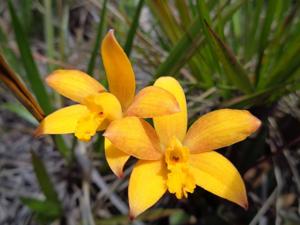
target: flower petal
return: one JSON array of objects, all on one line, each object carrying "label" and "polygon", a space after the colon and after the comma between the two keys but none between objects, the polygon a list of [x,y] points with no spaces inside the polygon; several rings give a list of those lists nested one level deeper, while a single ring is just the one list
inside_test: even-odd
[{"label": "flower petal", "polygon": [[248,208],[248,204],[245,186],[243,181],[239,173],[230,161],[217,152],[204,152],[206,153],[192,154],[190,156],[190,170],[194,176],[197,185],[208,191],[212,193],[228,200],[234,202],[244,208]]},{"label": "flower petal", "polygon": [[96,80],[90,76],[83,72],[78,70],[56,70],[45,79],[48,85],[60,94],[76,102],[82,103],[83,99],[88,96],[94,94],[105,91],[105,88]]},{"label": "flower petal", "polygon": [[103,62],[108,80],[110,92],[114,94],[118,98],[121,103],[123,110],[127,108],[132,101],[135,94],[135,76],[130,62],[127,56],[117,41],[114,35],[113,30],[110,30],[103,40],[101,48],[102,58],[103,56]]},{"label": "flower petal", "polygon": [[110,140],[115,147],[128,154],[140,159],[151,160],[156,160],[161,158],[162,156],[159,149],[159,141],[157,135],[155,131],[150,124],[141,119],[134,117],[126,117],[121,119],[113,121],[108,127],[103,135]]},{"label": "flower petal", "polygon": [[78,121],[80,118],[89,114],[89,111],[86,106],[85,106],[79,104],[75,105],[74,105],[63,108],[52,113],[46,117],[44,119],[40,124],[38,128],[35,131],[34,135],[36,136],[40,136],[46,134],[62,134],[73,133],[76,129]]},{"label": "flower petal", "polygon": [[128,159],[129,159],[130,155],[121,151],[114,146],[112,144],[106,137],[105,139],[105,154],[107,162],[114,174],[120,178],[123,176],[123,168]]},{"label": "flower petal", "polygon": [[130,116],[136,116],[142,118],[149,118],[166,115],[176,113],[180,111],[180,109],[176,99],[171,93],[161,88],[153,86],[149,86],[141,90],[135,97],[132,103],[127,110],[126,114]]},{"label": "flower petal", "polygon": [[166,183],[167,175],[167,170],[162,160],[154,161],[149,161],[139,160],[137,164],[135,165],[130,177],[128,191],[129,202],[130,210],[130,214],[131,218],[134,218],[156,203],[163,195],[167,189]]},{"label": "flower petal", "polygon": [[101,92],[103,93],[98,93],[89,96],[84,99],[83,103],[88,107],[90,111],[99,113],[103,113],[103,115],[106,119],[110,121],[121,118],[122,116],[122,111],[120,103],[116,97],[110,93],[106,92]]},{"label": "flower petal", "polygon": [[244,110],[221,109],[206,114],[198,119],[189,129],[185,138],[184,143],[193,153],[198,153],[212,150],[228,146],[245,139],[259,128],[261,122],[249,112]]},{"label": "flower petal", "polygon": [[184,138],[186,133],[187,127],[187,111],[185,95],[183,90],[181,86],[178,81],[171,77],[162,77],[155,81],[154,86],[160,87],[168,91],[174,95],[178,102],[180,107],[180,112],[172,115],[157,117],[153,119],[155,128],[162,143],[163,143],[166,147],[174,136],[178,138],[181,142]]}]

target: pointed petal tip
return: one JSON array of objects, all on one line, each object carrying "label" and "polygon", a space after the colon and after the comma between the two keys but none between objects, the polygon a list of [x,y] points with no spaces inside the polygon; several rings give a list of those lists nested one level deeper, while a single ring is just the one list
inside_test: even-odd
[{"label": "pointed petal tip", "polygon": [[116,172],[116,176],[119,178],[117,179],[123,179],[124,177],[124,172],[122,171],[117,173]]},{"label": "pointed petal tip", "polygon": [[248,202],[246,202],[243,206],[244,209],[247,210],[248,210],[248,205],[249,207]]},{"label": "pointed petal tip", "polygon": [[244,210],[248,210],[248,205],[249,207],[248,202],[248,198],[246,192],[246,188],[245,191],[242,193],[241,194],[240,199],[235,200],[237,201],[232,201],[234,202],[244,209]]},{"label": "pointed petal tip", "polygon": [[244,209],[244,210],[248,210],[248,205],[249,207],[248,203],[248,200],[246,196],[245,199],[243,201],[239,202],[236,203]]},{"label": "pointed petal tip", "polygon": [[254,124],[255,128],[253,129],[258,130],[260,128],[262,124],[261,120],[257,119],[259,118],[254,117]]},{"label": "pointed petal tip", "polygon": [[38,127],[34,130],[33,135],[34,138],[38,138],[42,136],[43,134],[41,126]]},{"label": "pointed petal tip", "polygon": [[129,215],[128,216],[128,217],[131,222],[135,220],[136,216],[130,211]]},{"label": "pointed petal tip", "polygon": [[114,35],[114,29],[111,28],[111,30],[110,28],[108,32],[110,35]]}]

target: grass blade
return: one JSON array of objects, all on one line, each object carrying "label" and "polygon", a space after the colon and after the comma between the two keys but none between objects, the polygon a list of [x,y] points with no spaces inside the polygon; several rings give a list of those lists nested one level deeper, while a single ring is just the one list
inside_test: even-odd
[{"label": "grass blade", "polygon": [[124,50],[128,57],[130,56],[131,51],[134,39],[139,22],[140,15],[144,4],[144,0],[139,0],[139,2],[135,12],[134,17],[127,36],[126,42],[124,46]]},{"label": "grass blade", "polygon": [[199,38],[202,37],[201,30],[200,20],[199,18],[194,21],[194,22],[187,30],[186,32],[172,49],[165,61],[160,65],[155,73],[154,79],[155,77],[155,79],[163,75],[168,74],[176,74],[179,69],[191,58],[195,52],[195,51],[203,40]]},{"label": "grass blade", "polygon": [[[53,21],[52,14],[52,9],[51,0],[44,0],[45,15],[44,16],[44,33],[46,42],[47,50],[47,57],[53,60],[55,59],[54,40],[54,32],[52,22]],[[52,65],[48,65],[48,69],[51,71],[55,69],[54,68]]]},{"label": "grass blade", "polygon": [[39,74],[38,69],[35,63],[29,46],[30,46],[25,33],[20,22],[19,18],[18,18],[15,10],[10,0],[8,1],[9,11],[11,16],[13,29],[14,29],[16,39],[21,55],[22,61],[24,64],[25,69],[27,74],[27,78],[30,83],[32,89],[38,101],[42,108],[47,114],[51,112],[52,110],[49,97],[48,96],[44,85]]},{"label": "grass blade", "polygon": [[92,76],[94,69],[96,61],[96,58],[98,54],[100,46],[100,41],[103,35],[103,32],[105,24],[106,10],[107,0],[104,0],[102,7],[100,18],[100,21],[97,30],[97,34],[95,44],[92,52],[91,57],[88,64],[87,73],[88,74]]},{"label": "grass blade", "polygon": [[212,48],[218,57],[219,60],[222,64],[226,74],[229,80],[239,88],[242,92],[246,93],[250,93],[254,90],[247,75],[247,73],[241,65],[237,60],[232,52],[218,36],[210,27],[206,21],[205,22],[205,29],[207,29],[208,35],[210,39],[209,43],[212,43]]},{"label": "grass blade", "polygon": [[46,201],[27,197],[21,197],[21,199],[22,203],[28,207],[35,213],[36,213],[37,219],[40,221],[49,222],[59,218],[62,214],[62,211],[60,207],[56,204],[50,201],[44,200]]},{"label": "grass blade", "polygon": [[[202,27],[201,25],[202,21],[200,17],[197,17],[191,25],[187,28],[185,32],[181,37],[174,45],[172,49],[166,59],[160,65],[156,71],[154,78],[157,78],[163,75],[168,74],[172,74],[176,76],[178,72],[187,62],[191,60],[192,56],[194,56],[196,52],[198,52],[200,46],[203,44],[204,38],[201,31]],[[234,13],[241,7],[246,0],[242,0],[234,3],[228,6],[224,11],[219,13],[217,16],[222,12],[222,17],[224,23],[229,20]],[[206,76],[204,79],[211,83],[211,77],[208,77],[209,81]],[[151,6],[153,3],[151,0],[146,2]],[[214,21],[216,17],[212,20]]]},{"label": "grass blade", "polygon": [[38,124],[38,122],[26,108],[22,105],[18,103],[9,102],[2,104],[0,107],[1,109],[5,109],[16,114],[23,119],[27,121],[35,126],[39,125]]},{"label": "grass blade", "polygon": [[273,0],[269,0],[267,6],[267,10],[264,22],[263,23],[262,31],[261,31],[259,40],[258,45],[258,59],[255,71],[255,80],[256,84],[258,84],[261,78],[260,78],[262,62],[264,56],[264,52],[267,45],[273,19],[274,16],[276,11],[276,7],[279,1]]},{"label": "grass blade", "polygon": [[289,79],[300,66],[300,56],[299,58],[300,50],[300,45],[299,38],[300,37],[296,38],[295,39],[285,51],[284,56],[279,59],[279,61],[274,67],[270,73],[265,79],[260,82],[258,87],[261,88],[272,86],[282,82]]},{"label": "grass blade", "polygon": [[46,170],[46,168],[43,162],[37,155],[37,154],[32,151],[31,150],[31,155],[33,167],[38,181],[39,185],[47,200],[48,200],[54,203],[60,204],[57,194],[52,183],[48,174]]}]

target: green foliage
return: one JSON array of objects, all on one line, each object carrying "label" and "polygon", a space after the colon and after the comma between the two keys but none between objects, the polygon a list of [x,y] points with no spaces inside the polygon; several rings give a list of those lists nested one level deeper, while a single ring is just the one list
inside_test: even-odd
[{"label": "green foliage", "polygon": [[56,192],[44,165],[43,161],[32,151],[31,153],[32,157],[32,162],[35,173],[40,187],[42,192],[45,196],[45,200],[41,200],[27,197],[21,197],[22,202],[30,208],[36,215],[38,220],[46,222],[52,221],[61,217],[63,212],[61,204],[59,200]]},{"label": "green foliage", "polygon": [[[101,69],[99,51],[101,41],[107,29],[114,29],[119,42],[124,44],[124,50],[131,59],[139,78],[150,78],[146,81],[151,83],[160,76],[170,75],[180,80],[188,97],[189,111],[193,113],[192,120],[212,108],[248,108],[263,118],[265,125],[265,119],[279,99],[300,89],[300,22],[299,11],[300,1],[260,0],[169,0],[93,1],[73,8],[73,1],[27,0],[14,5],[8,0],[9,13],[17,49],[11,48],[10,37],[0,25],[0,49],[12,68],[8,70],[8,66],[1,57],[0,78],[15,94],[25,108],[18,104],[9,102],[1,105],[1,109],[8,110],[35,125],[44,115],[38,103],[47,115],[54,110],[54,105],[58,107],[70,104],[52,92],[47,93],[40,70],[50,72],[57,68],[69,68],[84,69],[89,74],[98,78],[104,73]],[[204,224],[240,224],[230,219],[239,217],[236,212],[225,204],[217,202],[201,190],[196,202],[191,199],[182,201],[175,205],[168,204],[176,209],[151,209],[137,219],[152,224],[159,220],[172,225],[193,224],[193,219]],[[43,224],[63,217],[63,209],[54,187],[43,163],[36,154],[32,152],[32,162],[39,186],[46,199],[38,199],[27,197],[21,199]],[[252,166],[263,154],[268,145],[265,140],[270,138],[269,129],[266,124],[257,136],[231,148],[239,148],[238,154],[233,156],[244,171]],[[87,147],[89,156],[94,162],[84,162],[92,168],[96,165],[104,175],[109,169],[103,169],[103,148],[104,137],[99,136],[94,143]],[[67,171],[79,167],[72,157],[76,157],[73,151],[78,143],[75,138],[71,147],[67,146],[62,136],[54,136],[55,144],[62,156],[66,158],[68,163]],[[112,209],[107,215],[111,218],[98,219],[95,214],[95,224],[137,224],[130,221],[127,215],[116,215],[114,208],[110,201],[107,208]],[[38,54],[46,59],[39,68],[34,56],[37,50],[32,48],[34,44],[43,42],[43,46]],[[253,201],[254,207],[240,215],[247,215],[247,223],[260,205]],[[37,104],[28,89],[14,72],[18,73],[30,87],[37,100]],[[90,195],[97,196],[98,189],[94,182],[86,197]],[[81,181],[76,180],[72,185],[80,190]],[[78,24],[70,25],[74,17],[80,17]],[[35,20],[35,12],[38,11],[41,21]],[[76,7],[86,10],[83,17]],[[145,18],[141,18],[141,11],[146,8]],[[260,197],[260,192],[251,189],[257,199],[256,195]],[[91,23],[92,32],[84,26]],[[94,213],[95,203],[89,213]],[[106,178],[107,182],[113,180],[110,176]],[[114,199],[116,193],[108,193]],[[230,213],[223,212],[224,208],[229,209]],[[99,17],[99,21],[94,20],[94,16]],[[38,28],[44,28],[43,34]],[[196,218],[198,212],[202,217]]]},{"label": "green foliage", "polygon": [[[297,71],[300,67],[299,54],[299,20],[297,14],[299,2],[293,5],[293,1],[285,1],[284,5],[281,1],[254,1],[238,0],[228,4],[221,1],[198,1],[182,6],[166,1],[147,1],[157,21],[160,28],[171,41],[171,46],[167,56],[159,66],[155,73],[155,78],[167,74],[179,77],[179,72],[188,64],[190,76],[196,79],[199,86],[207,90],[214,86],[219,88],[218,92],[222,97],[224,104],[240,101],[245,102],[236,106],[249,108],[254,105],[260,105],[273,102],[291,90],[291,80],[298,83]],[[186,15],[187,9],[193,23],[183,30],[181,24],[187,22],[179,15],[179,22],[175,22],[175,13]],[[223,85],[232,87],[224,94]],[[194,8],[198,9],[198,13],[192,13]],[[264,15],[262,24],[260,23],[262,15]],[[209,21],[204,25],[203,20]],[[282,91],[278,94],[278,87]],[[211,18],[212,11],[215,15]],[[221,69],[218,64],[222,65]]]},{"label": "green foliage", "polygon": [[44,85],[33,57],[30,49],[30,45],[21,23],[11,2],[12,1],[8,1],[9,9],[12,21],[12,25],[15,33],[15,37],[21,54],[21,59],[24,65],[26,72],[27,78],[36,97],[43,110],[47,113],[51,113],[52,109],[49,98]]}]

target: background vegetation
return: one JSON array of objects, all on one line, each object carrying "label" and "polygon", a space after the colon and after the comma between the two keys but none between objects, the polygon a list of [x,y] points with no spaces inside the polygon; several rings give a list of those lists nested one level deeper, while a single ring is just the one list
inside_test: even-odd
[{"label": "background vegetation", "polygon": [[[257,0],[119,0],[66,0],[3,0],[0,4],[0,46],[1,56],[0,82],[0,224],[97,224],[102,225],[133,224],[169,224],[173,225],[188,224],[283,224],[287,225],[300,224],[300,152],[299,148],[300,134],[300,108],[299,104],[300,74],[300,31],[299,0]],[[163,74],[176,77],[184,87],[188,100],[190,123],[200,115],[217,108],[246,108],[262,120],[263,126],[256,135],[243,142],[220,151],[232,161],[243,175],[248,190],[249,208],[246,212],[237,206],[210,194],[199,188],[188,199],[180,201],[169,195],[164,196],[160,203],[133,222],[128,221],[127,190],[128,178],[134,159],[127,165],[124,179],[116,179],[107,166],[103,154],[103,141],[99,134],[88,146],[77,143],[71,135],[34,139],[32,134],[40,118],[61,106],[69,104],[66,99],[59,96],[45,86],[44,77],[56,68],[77,68],[106,83],[99,50],[100,41],[109,28],[114,28],[116,36],[131,59],[140,87],[144,87]]]}]

